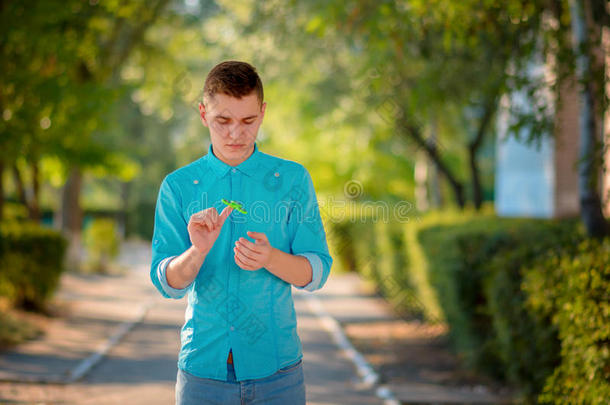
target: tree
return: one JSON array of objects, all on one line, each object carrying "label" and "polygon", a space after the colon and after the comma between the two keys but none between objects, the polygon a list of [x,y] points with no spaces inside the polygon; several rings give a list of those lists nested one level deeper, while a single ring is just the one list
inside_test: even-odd
[{"label": "tree", "polygon": [[[62,198],[63,229],[72,243],[68,253],[75,267],[77,262],[82,216],[79,199],[83,170],[100,164],[111,166],[119,152],[103,146],[91,135],[109,125],[106,115],[112,102],[121,94],[122,85],[118,74],[132,52],[142,42],[145,32],[156,20],[167,5],[168,0],[143,3],[137,1],[117,2],[85,2],[74,0],[66,1],[3,2],[0,6],[2,38],[0,42],[0,61],[3,74],[0,80],[0,108],[4,118],[0,123],[0,167],[11,167],[23,201],[29,209],[31,218],[37,217],[39,177],[37,164],[43,156],[57,156],[64,164],[67,179]],[[26,198],[26,188],[19,162],[25,162],[31,167],[33,198]]]},{"label": "tree", "polygon": [[[599,104],[604,104],[604,98],[595,96],[593,87],[594,85],[593,50],[600,45],[602,31],[593,19],[592,14],[595,2],[591,0],[569,0],[574,50],[576,61],[576,75],[580,84],[580,150],[579,179],[579,190],[582,219],[589,235],[599,237],[607,235],[609,231],[608,224],[603,215],[601,205],[601,201],[598,191],[599,178],[598,177],[599,169],[603,164],[603,155],[600,160],[601,150],[599,143],[603,137],[603,130],[598,133],[602,133],[602,138],[598,135],[596,122],[603,124],[603,114],[606,108],[599,108]],[[601,13],[602,18],[606,16],[605,21],[608,27],[608,12],[606,8],[605,14]],[[597,114],[601,115],[599,120]]]}]

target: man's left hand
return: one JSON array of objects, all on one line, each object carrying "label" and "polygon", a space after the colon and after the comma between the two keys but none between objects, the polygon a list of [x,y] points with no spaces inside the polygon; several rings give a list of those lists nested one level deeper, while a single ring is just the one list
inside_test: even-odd
[{"label": "man's left hand", "polygon": [[254,244],[245,238],[241,237],[236,241],[234,249],[234,258],[237,265],[244,270],[258,270],[263,267],[265,267],[270,263],[272,255],[274,249],[269,242],[267,237],[264,233],[248,231],[246,234],[256,240]]}]

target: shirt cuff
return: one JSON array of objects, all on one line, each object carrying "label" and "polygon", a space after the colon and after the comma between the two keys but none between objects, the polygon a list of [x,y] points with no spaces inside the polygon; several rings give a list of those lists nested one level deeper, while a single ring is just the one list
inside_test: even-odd
[{"label": "shirt cuff", "polygon": [[309,283],[304,286],[295,286],[295,288],[300,289],[304,289],[311,292],[317,289],[320,283],[322,275],[322,262],[319,256],[313,253],[306,252],[295,254],[297,255],[305,257],[308,259],[312,268],[312,279]]},{"label": "shirt cuff", "polygon": [[179,299],[183,297],[186,293],[190,287],[190,285],[182,289],[178,289],[171,287],[168,283],[166,275],[166,269],[169,262],[177,256],[171,256],[162,260],[159,264],[157,269],[158,273],[157,273],[159,281],[165,293],[171,298]]}]

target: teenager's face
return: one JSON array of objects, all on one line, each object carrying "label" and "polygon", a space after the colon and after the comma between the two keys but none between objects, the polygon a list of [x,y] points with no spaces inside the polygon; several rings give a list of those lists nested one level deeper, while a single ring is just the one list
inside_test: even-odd
[{"label": "teenager's face", "polygon": [[212,98],[205,98],[205,104],[199,103],[199,110],[203,125],[209,128],[214,155],[224,162],[232,166],[236,166],[245,160],[252,154],[258,131],[263,119],[266,103],[260,104],[258,97],[254,92],[239,99],[225,94],[217,94]]}]

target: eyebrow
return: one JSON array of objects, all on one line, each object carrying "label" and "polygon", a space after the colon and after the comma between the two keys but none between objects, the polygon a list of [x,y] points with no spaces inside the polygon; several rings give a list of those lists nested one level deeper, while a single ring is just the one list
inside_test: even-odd
[{"label": "eyebrow", "polygon": [[[214,117],[216,118],[229,120],[233,118],[234,117],[228,116],[218,115]],[[250,116],[248,116],[241,119],[243,120],[256,118],[259,116],[257,115],[252,115]]]}]

